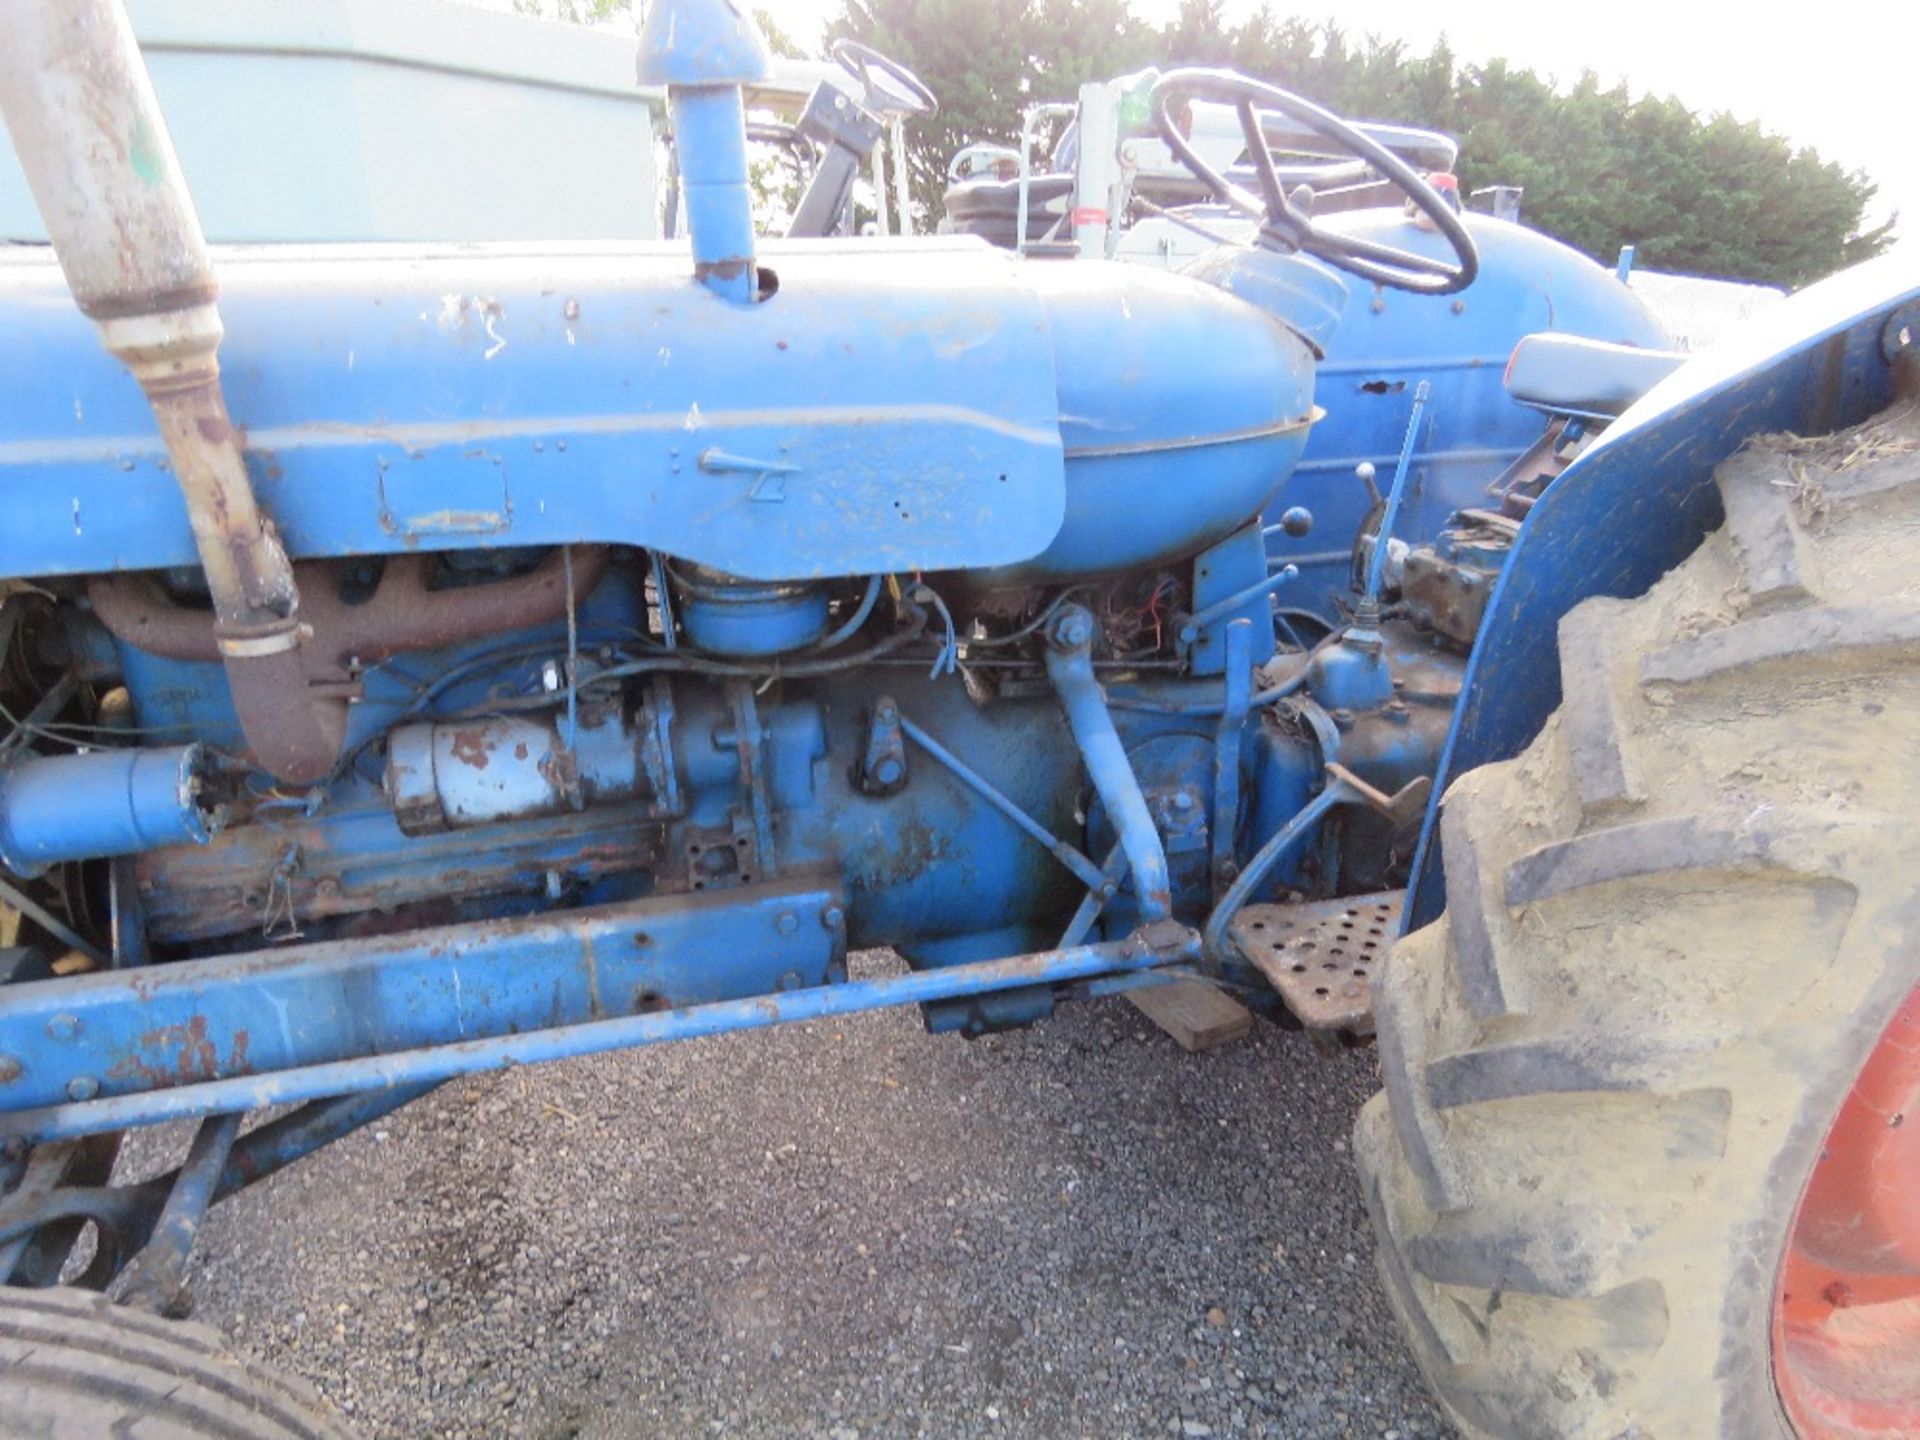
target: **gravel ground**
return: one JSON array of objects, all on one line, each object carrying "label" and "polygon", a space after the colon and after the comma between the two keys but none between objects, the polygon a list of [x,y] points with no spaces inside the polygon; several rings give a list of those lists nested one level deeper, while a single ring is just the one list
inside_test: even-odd
[{"label": "gravel ground", "polygon": [[1039,1029],[973,1042],[925,1036],[914,1012],[890,1012],[476,1078],[452,1085],[217,1209],[205,1228],[195,1314],[316,1385],[372,1437],[796,1437],[1445,1436],[1378,1291],[1346,1138],[1356,1107],[1375,1088],[1369,1051],[1322,1058],[1301,1036],[1258,1025],[1251,1041],[1189,1057],[1120,1000],[1073,1005]]}]

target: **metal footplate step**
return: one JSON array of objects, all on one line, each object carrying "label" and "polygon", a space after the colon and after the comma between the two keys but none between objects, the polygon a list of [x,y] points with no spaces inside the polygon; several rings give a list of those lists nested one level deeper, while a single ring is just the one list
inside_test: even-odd
[{"label": "metal footplate step", "polygon": [[1261,904],[1245,906],[1228,931],[1238,950],[1262,972],[1307,1031],[1373,1034],[1371,980],[1396,934],[1405,891],[1398,890],[1303,904]]}]

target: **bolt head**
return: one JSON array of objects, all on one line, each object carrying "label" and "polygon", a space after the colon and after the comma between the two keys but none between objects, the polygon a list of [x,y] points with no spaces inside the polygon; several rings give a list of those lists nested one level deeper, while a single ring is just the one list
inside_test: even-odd
[{"label": "bolt head", "polygon": [[92,1101],[99,1093],[100,1087],[98,1080],[90,1076],[80,1075],[72,1078],[65,1089],[69,1099],[76,1102]]},{"label": "bolt head", "polygon": [[836,904],[829,904],[820,911],[820,920],[823,927],[831,931],[837,931],[842,928],[845,922],[845,916],[842,907]]},{"label": "bolt head", "polygon": [[874,770],[874,777],[877,783],[887,786],[897,784],[902,777],[902,767],[897,759],[889,757],[879,761]]},{"label": "bolt head", "polygon": [[880,723],[887,725],[891,725],[895,723],[898,717],[896,707],[891,704],[883,704],[877,707],[876,716]]},{"label": "bolt head", "polygon": [[10,1054],[0,1055],[0,1084],[10,1083],[20,1077],[24,1070],[23,1064],[19,1058]]},{"label": "bolt head", "polygon": [[1175,809],[1183,812],[1191,810],[1195,802],[1192,793],[1184,788],[1174,791],[1172,798],[1172,804]]},{"label": "bolt head", "polygon": [[1077,607],[1073,607],[1057,618],[1052,628],[1052,638],[1057,645],[1066,649],[1078,649],[1090,643],[1092,636],[1092,623],[1089,615]]},{"label": "bolt head", "polygon": [[798,917],[792,911],[783,911],[777,917],[775,922],[778,933],[785,935],[790,935],[796,932],[798,927]]},{"label": "bolt head", "polygon": [[68,1040],[74,1038],[79,1030],[79,1022],[76,1016],[62,1014],[51,1017],[46,1023],[46,1032],[53,1040]]}]

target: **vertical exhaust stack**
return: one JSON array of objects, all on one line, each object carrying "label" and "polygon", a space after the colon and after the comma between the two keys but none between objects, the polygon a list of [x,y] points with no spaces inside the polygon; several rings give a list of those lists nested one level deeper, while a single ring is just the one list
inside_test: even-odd
[{"label": "vertical exhaust stack", "polygon": [[98,324],[105,344],[136,376],[151,403],[180,485],[214,605],[216,637],[247,742],[259,762],[286,783],[307,783],[321,778],[338,758],[345,729],[345,702],[311,697],[301,656],[297,590],[287,557],[255,498],[223,397],[216,354],[223,334],[207,245],[121,0],[0,0],[0,110],[71,291],[81,310]]}]

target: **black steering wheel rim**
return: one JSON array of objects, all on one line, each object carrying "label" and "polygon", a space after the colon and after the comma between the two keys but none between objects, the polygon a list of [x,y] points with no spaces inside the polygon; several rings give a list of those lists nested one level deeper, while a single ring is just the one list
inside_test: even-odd
[{"label": "black steering wheel rim", "polygon": [[[1230,71],[1186,67],[1163,75],[1153,86],[1150,102],[1159,132],[1173,153],[1219,200],[1262,222],[1261,240],[1275,248],[1304,251],[1370,282],[1428,295],[1446,295],[1465,289],[1478,276],[1478,250],[1459,216],[1436,188],[1399,156],[1351,124],[1298,95]],[[1319,228],[1293,201],[1281,185],[1256,111],[1275,110],[1340,146],[1398,186],[1447,241],[1455,256],[1451,264],[1399,247]],[[1169,106],[1176,95],[1235,104],[1264,196],[1256,198],[1233,184],[1198,155],[1174,121]]]},{"label": "black steering wheel rim", "polygon": [[[862,42],[846,36],[832,41],[828,55],[862,85],[862,100],[870,108],[907,117],[937,114],[938,102],[933,93],[920,78],[904,65]],[[877,96],[892,103],[876,107],[870,102]],[[893,82],[891,86],[875,83],[875,76]]]}]

